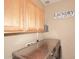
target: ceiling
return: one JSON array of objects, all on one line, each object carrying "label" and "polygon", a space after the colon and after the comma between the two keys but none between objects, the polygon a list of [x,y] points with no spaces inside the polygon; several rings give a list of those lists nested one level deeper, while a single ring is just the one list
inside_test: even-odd
[{"label": "ceiling", "polygon": [[59,0],[39,0],[46,6],[56,2],[61,1]]}]

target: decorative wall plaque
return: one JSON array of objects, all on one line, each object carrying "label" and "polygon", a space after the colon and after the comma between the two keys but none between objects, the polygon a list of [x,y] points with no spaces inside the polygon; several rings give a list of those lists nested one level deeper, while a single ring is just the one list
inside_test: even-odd
[{"label": "decorative wall plaque", "polygon": [[54,19],[61,18],[70,17],[75,15],[73,14],[75,14],[73,10],[67,10],[67,11],[55,12],[54,15]]}]

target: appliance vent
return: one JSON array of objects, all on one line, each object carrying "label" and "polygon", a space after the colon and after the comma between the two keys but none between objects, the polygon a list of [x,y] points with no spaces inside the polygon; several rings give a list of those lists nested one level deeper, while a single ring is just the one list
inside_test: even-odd
[{"label": "appliance vent", "polygon": [[63,1],[61,0],[39,0],[46,6],[59,1]]},{"label": "appliance vent", "polygon": [[50,1],[45,1],[46,4],[50,3]]}]

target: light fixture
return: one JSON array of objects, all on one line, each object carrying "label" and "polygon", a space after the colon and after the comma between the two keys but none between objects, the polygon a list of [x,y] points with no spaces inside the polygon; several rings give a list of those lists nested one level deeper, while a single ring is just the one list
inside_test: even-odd
[{"label": "light fixture", "polygon": [[39,0],[46,6],[47,6],[51,4],[62,0]]}]

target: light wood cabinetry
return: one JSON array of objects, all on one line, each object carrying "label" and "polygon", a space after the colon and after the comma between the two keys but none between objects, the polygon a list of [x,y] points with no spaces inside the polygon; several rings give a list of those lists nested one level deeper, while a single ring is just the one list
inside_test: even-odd
[{"label": "light wood cabinetry", "polygon": [[[26,0],[25,5],[25,15],[24,19],[25,17],[24,23],[25,21],[24,25],[25,24],[26,31],[29,32],[44,32],[44,10],[36,5],[34,4],[32,3],[34,2],[28,1]],[[27,17],[27,15],[28,15],[28,16]],[[27,23],[26,24],[26,22],[27,22]]]},{"label": "light wood cabinetry", "polygon": [[4,20],[5,18],[4,23],[4,30],[6,34],[6,32],[9,33],[24,32],[43,32],[44,30],[44,11],[40,8],[34,4],[29,0],[4,0],[5,4],[4,2],[5,5],[4,6],[5,10],[4,8],[4,15],[5,13],[4,18],[5,16]]},{"label": "light wood cabinetry", "polygon": [[36,20],[37,32],[44,32],[44,10],[41,9],[37,7],[36,10]]},{"label": "light wood cabinetry", "polygon": [[4,3],[5,1],[4,6],[4,31],[9,33],[14,32],[18,32],[23,31],[23,21],[22,8],[23,7],[21,3],[23,2],[20,0],[5,0]]},{"label": "light wood cabinetry", "polygon": [[36,8],[34,4],[30,1],[28,1],[26,0],[25,5],[24,9],[25,8],[24,14],[25,13],[24,19],[25,17],[24,22],[25,22],[24,25],[25,29],[26,27],[26,32],[36,32],[36,27],[35,20],[36,22],[35,16],[36,18],[35,12],[35,8]]}]

